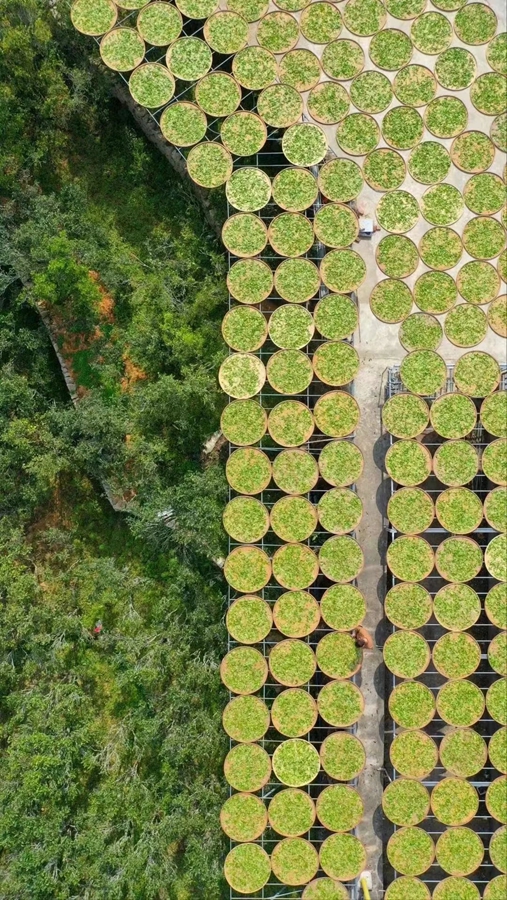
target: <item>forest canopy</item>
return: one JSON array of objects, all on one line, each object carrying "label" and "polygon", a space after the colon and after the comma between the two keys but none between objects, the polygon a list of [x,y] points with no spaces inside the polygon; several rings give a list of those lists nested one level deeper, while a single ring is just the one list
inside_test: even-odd
[{"label": "forest canopy", "polygon": [[[221,770],[225,747],[220,721],[224,697],[217,669],[225,646],[223,579],[216,561],[225,554],[221,517],[226,483],[218,454],[203,455],[203,445],[217,429],[222,402],[215,375],[224,352],[219,329],[225,301],[225,260],[192,191],[136,127],[130,115],[111,94],[111,77],[104,72],[92,42],[79,36],[70,24],[67,0],[0,0],[0,429],[0,876],[6,900],[100,900],[217,900],[225,895],[221,872],[223,848],[217,821],[224,794]],[[55,348],[76,391],[72,403]]]}]

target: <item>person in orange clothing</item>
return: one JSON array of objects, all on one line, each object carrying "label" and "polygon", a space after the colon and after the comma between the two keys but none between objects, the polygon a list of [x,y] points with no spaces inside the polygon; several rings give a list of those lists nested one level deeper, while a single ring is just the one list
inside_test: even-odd
[{"label": "person in orange clothing", "polygon": [[370,650],[374,648],[374,642],[371,636],[367,630],[363,626],[359,626],[353,630],[351,634],[355,641],[357,647],[362,648],[366,650]]}]

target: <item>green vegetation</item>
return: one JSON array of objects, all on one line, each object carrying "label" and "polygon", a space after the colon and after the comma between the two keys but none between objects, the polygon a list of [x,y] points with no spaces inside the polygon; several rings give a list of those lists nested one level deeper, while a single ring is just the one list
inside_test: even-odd
[{"label": "green vegetation", "polygon": [[363,50],[357,42],[349,39],[341,39],[330,42],[324,49],[322,55],[322,66],[325,73],[332,78],[339,80],[349,80],[353,78],[361,72],[364,66],[365,59]]},{"label": "green vegetation", "polygon": [[422,238],[419,245],[419,252],[424,263],[430,268],[440,271],[452,268],[458,263],[462,255],[463,247],[461,239],[457,232],[447,227],[434,227],[425,233]]},{"label": "green vegetation", "polygon": [[127,72],[132,70],[142,63],[145,51],[144,42],[138,32],[132,28],[122,27],[124,28],[116,28],[104,35],[100,44],[100,54],[105,65],[117,72]]},{"label": "green vegetation", "polygon": [[273,181],[273,200],[283,209],[290,212],[300,212],[312,206],[317,197],[318,191],[316,179],[307,169],[289,167],[281,170],[275,177]]},{"label": "green vegetation", "polygon": [[110,0],[77,0],[73,1],[70,13],[72,22],[75,28],[82,33],[88,35],[99,36],[110,30],[115,25],[118,13],[115,4]]},{"label": "green vegetation", "polygon": [[233,74],[239,84],[250,90],[260,90],[272,84],[276,79],[277,69],[276,60],[273,54],[259,46],[249,46],[242,50],[234,56],[232,67]]},{"label": "green vegetation", "polygon": [[292,739],[283,742],[277,746],[273,754],[273,769],[276,776],[282,783],[292,787],[301,787],[315,780],[320,769],[320,760],[319,755],[315,747],[307,741],[300,739]]},{"label": "green vegetation", "polygon": [[492,764],[498,771],[504,774],[507,774],[507,729],[504,727],[495,732],[489,740],[488,749],[489,757]]},{"label": "green vegetation", "polygon": [[498,256],[505,244],[505,233],[500,222],[492,218],[481,217],[470,220],[466,225],[463,234],[463,244],[467,252],[473,257],[480,259],[490,259]]},{"label": "green vegetation", "polygon": [[385,599],[385,612],[388,619],[400,629],[417,629],[425,625],[431,617],[432,609],[432,600],[427,590],[422,585],[414,583],[400,583],[392,587],[388,592]]},{"label": "green vegetation", "polygon": [[424,125],[422,117],[415,108],[408,106],[395,107],[388,111],[384,117],[382,125],[382,133],[385,141],[392,147],[399,150],[404,150],[412,148],[421,141],[424,131]]},{"label": "green vegetation", "polygon": [[502,295],[494,300],[489,307],[487,317],[489,325],[495,333],[502,337],[507,337],[507,295]]},{"label": "green vegetation", "polygon": [[387,431],[396,437],[406,439],[415,437],[423,432],[428,425],[429,417],[429,407],[423,399],[403,392],[391,398],[384,405],[382,411],[382,422]]},{"label": "green vegetation", "polygon": [[205,42],[197,38],[191,37],[183,37],[174,42],[167,50],[166,61],[169,71],[177,78],[186,81],[194,81],[205,76],[211,67],[212,61],[212,55],[211,51]]},{"label": "green vegetation", "polygon": [[462,48],[457,48],[453,47],[444,51],[439,55],[435,65],[435,74],[441,86],[447,89],[457,91],[463,90],[471,85],[474,80],[476,73],[476,62],[474,56],[468,51]]},{"label": "green vegetation", "polygon": [[160,2],[154,2],[141,10],[137,18],[136,26],[142,38],[148,43],[154,46],[166,46],[172,43],[180,35],[182,28],[182,16],[176,7]]},{"label": "green vegetation", "polygon": [[456,301],[457,297],[457,290],[456,285],[452,277],[446,273],[433,271],[435,272],[426,272],[417,279],[414,288],[414,300],[417,306],[424,312],[437,315],[441,314],[452,308]]},{"label": "green vegetation", "polygon": [[411,896],[411,900],[430,900],[430,895],[428,887],[421,881],[417,878],[409,876],[400,876],[388,886],[385,895],[385,900],[406,900],[407,896]]},{"label": "green vegetation", "polygon": [[231,175],[233,164],[231,156],[223,145],[213,142],[206,142],[197,145],[191,149],[187,159],[187,169],[192,180],[202,187],[211,188],[219,186],[226,182]]},{"label": "green vegetation", "polygon": [[317,699],[319,713],[326,722],[336,727],[346,728],[355,723],[362,714],[364,706],[364,699],[358,687],[350,681],[343,680],[330,682],[321,689]]},{"label": "green vegetation", "polygon": [[320,848],[320,864],[324,872],[332,878],[342,881],[348,881],[357,878],[366,865],[366,852],[360,840],[355,835],[338,833],[327,837]]},{"label": "green vegetation", "polygon": [[253,695],[240,695],[231,700],[225,708],[223,713],[222,722],[225,731],[233,740],[246,743],[261,740],[269,727],[270,717],[269,711],[263,700]]},{"label": "green vegetation", "polygon": [[432,224],[437,225],[450,225],[457,221],[462,215],[464,208],[464,203],[460,191],[452,185],[446,184],[438,184],[428,188],[421,199],[421,210],[425,219]]},{"label": "green vegetation", "polygon": [[321,609],[322,617],[328,626],[338,631],[350,631],[362,622],[366,614],[366,602],[360,590],[351,584],[333,584],[325,593],[321,601]]},{"label": "green vegetation", "polygon": [[284,134],[282,140],[282,150],[288,160],[294,165],[299,166],[310,167],[321,162],[327,151],[327,140],[325,134],[317,125],[306,123],[292,125]]},{"label": "green vegetation", "polygon": [[401,581],[414,582],[422,581],[429,575],[433,568],[434,562],[433,550],[425,539],[417,536],[403,536],[395,539],[387,549],[387,563],[392,573]]},{"label": "green vegetation", "polygon": [[314,331],[314,325],[311,313],[303,307],[288,304],[276,307],[269,320],[269,335],[275,345],[284,349],[299,349],[306,346],[312,338]]},{"label": "green vegetation", "polygon": [[314,263],[306,259],[286,259],[278,266],[275,272],[275,287],[280,297],[292,303],[304,303],[313,297],[319,289],[320,279],[319,271]]},{"label": "green vegetation", "polygon": [[315,806],[308,794],[301,790],[289,788],[278,792],[270,802],[268,811],[270,825],[273,830],[285,837],[297,837],[309,831],[315,820]]},{"label": "green vegetation", "polygon": [[472,431],[476,423],[477,413],[474,403],[467,397],[458,393],[447,393],[438,398],[432,403],[430,415],[432,426],[438,434],[447,439],[456,439],[463,438]]},{"label": "green vegetation", "polygon": [[472,873],[481,865],[484,854],[484,848],[481,838],[475,832],[468,828],[461,827],[447,830],[439,837],[436,847],[436,855],[437,861],[444,871],[452,875],[465,876]]},{"label": "green vegetation", "polygon": [[265,382],[265,366],[259,358],[250,354],[231,354],[222,364],[219,371],[219,382],[222,390],[230,396],[237,399],[246,399],[252,397],[261,390]]},{"label": "green vegetation", "polygon": [[244,401],[233,401],[223,411],[221,419],[221,429],[228,440],[240,446],[245,446],[255,443],[261,439],[266,430],[267,418],[265,412],[255,400],[246,400]]},{"label": "green vegetation", "polygon": [[362,189],[363,181],[360,168],[354,161],[340,158],[325,163],[320,169],[318,179],[318,186],[322,194],[329,200],[344,203],[356,198]]},{"label": "green vegetation", "polygon": [[433,73],[426,67],[419,65],[409,65],[400,70],[395,77],[393,84],[393,91],[397,99],[403,104],[413,107],[417,107],[424,106],[432,100],[436,92],[437,85]]},{"label": "green vegetation", "polygon": [[307,691],[299,688],[292,688],[277,695],[272,706],[271,713],[273,726],[283,735],[292,738],[300,737],[308,733],[314,726],[317,718],[317,708],[315,700]]},{"label": "green vegetation", "polygon": [[263,121],[257,116],[249,112],[239,111],[226,118],[221,125],[220,134],[225,147],[232,153],[238,156],[249,156],[258,152],[264,146],[267,135],[267,130]]},{"label": "green vegetation", "polygon": [[500,378],[500,368],[494,357],[487,353],[480,351],[472,351],[461,356],[455,365],[454,376],[455,384],[462,393],[474,397],[484,397],[493,392],[498,385]]},{"label": "green vegetation", "polygon": [[452,160],[457,167],[463,171],[471,173],[482,172],[489,168],[494,159],[495,151],[493,143],[486,135],[481,132],[475,131],[468,131],[455,138],[451,147],[451,156]]},{"label": "green vegetation", "polygon": [[321,475],[329,483],[337,487],[345,487],[354,483],[362,473],[364,463],[361,451],[350,441],[341,440],[327,443],[321,450],[318,463]]},{"label": "green vegetation", "polygon": [[347,633],[335,632],[324,636],[319,642],[316,651],[317,664],[323,673],[334,679],[348,678],[355,674],[360,668],[362,661],[362,651],[357,647],[354,639]]},{"label": "green vegetation", "polygon": [[252,694],[261,688],[267,677],[267,665],[266,661],[260,652],[252,647],[245,646],[233,649],[223,659],[220,668],[220,674],[223,682],[230,691],[237,694]]},{"label": "green vegetation", "polygon": [[440,746],[440,758],[443,765],[451,774],[460,778],[471,778],[484,768],[487,759],[488,751],[484,738],[474,730],[470,728],[462,728],[446,732]]},{"label": "green vegetation", "polygon": [[505,203],[506,197],[506,186],[502,179],[498,176],[492,173],[473,175],[465,186],[463,195],[467,207],[473,212],[479,215],[491,215],[499,211]]},{"label": "green vegetation", "polygon": [[256,256],[262,252],[267,242],[267,230],[262,220],[253,214],[239,213],[230,217],[225,223],[222,230],[222,239],[225,246],[233,255],[245,258]]},{"label": "green vegetation", "polygon": [[479,618],[481,611],[481,604],[476,592],[467,584],[448,584],[439,590],[434,599],[434,613],[439,623],[446,629],[450,631],[463,631],[472,627]]},{"label": "green vegetation", "polygon": [[453,35],[453,31],[451,23],[445,16],[440,13],[432,11],[424,14],[418,17],[411,27],[411,38],[415,47],[421,52],[427,55],[436,55],[447,49],[452,40]]},{"label": "green vegetation", "polygon": [[387,510],[388,518],[396,530],[406,534],[417,534],[429,529],[434,517],[434,505],[432,500],[426,492],[416,487],[404,487],[394,493],[389,500]]},{"label": "green vegetation", "polygon": [[408,159],[408,169],[413,178],[423,184],[434,184],[444,179],[449,171],[451,164],[451,160],[448,152],[442,144],[439,144],[435,141],[424,141],[413,149]]},{"label": "green vegetation", "polygon": [[497,18],[493,10],[484,4],[480,3],[473,3],[468,6],[465,6],[458,11],[454,21],[454,29],[459,39],[464,43],[471,45],[478,45],[486,43],[491,40],[495,33],[497,25]]},{"label": "green vegetation", "polygon": [[409,193],[405,191],[390,191],[381,198],[377,206],[376,213],[379,224],[388,231],[395,233],[402,233],[411,230],[417,222],[419,217],[419,206],[416,199]]},{"label": "green vegetation", "polygon": [[343,11],[343,18],[346,28],[353,33],[362,36],[367,36],[372,35],[381,30],[385,24],[387,16],[384,4],[378,0],[349,0]]},{"label": "green vegetation", "polygon": [[430,451],[417,441],[401,440],[396,442],[388,449],[385,460],[386,471],[393,480],[404,486],[411,486],[420,484],[428,478],[431,472],[432,463]]},{"label": "green vegetation", "polygon": [[227,7],[241,15],[249,22],[254,22],[263,17],[267,11],[268,7],[268,3],[267,0],[228,0]]},{"label": "green vegetation", "polygon": [[491,124],[490,133],[491,140],[497,148],[504,152],[507,150],[507,114],[503,113],[495,118]]},{"label": "green vegetation", "polygon": [[485,561],[486,567],[491,575],[500,581],[507,581],[507,534],[500,534],[492,539],[492,541],[487,545],[485,553]]},{"label": "green vegetation", "polygon": [[410,352],[416,350],[436,350],[440,345],[443,337],[443,333],[441,325],[435,317],[424,313],[415,313],[408,316],[402,323],[399,330],[399,339],[404,349]]},{"label": "green vegetation", "polygon": [[488,648],[488,660],[492,669],[502,675],[507,675],[507,632],[501,632],[494,637]]},{"label": "green vegetation", "polygon": [[345,117],[340,123],[337,129],[336,136],[337,141],[342,150],[350,155],[357,156],[361,156],[366,154],[373,150],[378,144],[380,137],[380,130],[378,125],[372,117],[363,113],[353,113]]},{"label": "green vegetation", "polygon": [[[348,900],[349,895],[345,886],[333,879],[325,877],[317,879],[308,884],[303,893],[302,900]],[[331,5],[329,4],[319,3],[318,5]]]},{"label": "green vegetation", "polygon": [[359,368],[359,358],[357,352],[350,344],[343,342],[330,342],[319,345],[313,357],[313,367],[318,378],[326,384],[336,386],[340,386],[351,383]]},{"label": "green vegetation", "polygon": [[359,406],[352,395],[343,391],[332,391],[320,397],[315,404],[314,413],[315,423],[322,433],[335,438],[346,437],[354,431],[358,423],[360,415]]},{"label": "green vegetation", "polygon": [[412,309],[413,299],[410,289],[405,283],[397,279],[392,279],[388,278],[378,282],[371,293],[370,298],[370,308],[376,318],[383,322],[390,323],[396,323],[401,322],[406,319]]},{"label": "green vegetation", "polygon": [[361,821],[364,811],[363,801],[355,789],[343,784],[329,785],[319,794],[316,804],[317,817],[323,826],[332,832],[344,832],[352,830]]},{"label": "green vegetation", "polygon": [[293,400],[287,400],[279,403],[272,409],[269,416],[268,427],[270,435],[276,443],[284,447],[296,447],[307,442],[313,433],[314,427],[313,415],[306,405],[301,402]]},{"label": "green vegetation", "polygon": [[[366,276],[366,266],[361,256],[353,250],[331,250],[322,260],[320,267],[320,272],[322,280],[329,290],[338,293],[349,293],[356,290],[362,283]],[[334,298],[325,305],[326,315],[321,314],[320,319],[324,321],[328,332],[333,331],[333,335],[329,333],[324,334],[319,326],[317,325],[323,336],[332,339],[340,339],[337,335],[339,330],[338,319],[343,327],[351,323],[353,314],[351,308],[353,304],[350,299],[348,304],[340,303]],[[358,320],[357,310],[354,306],[354,330]],[[344,337],[352,332],[348,331],[340,337]],[[324,301],[320,301],[318,308],[322,307]]]},{"label": "green vegetation", "polygon": [[184,15],[191,19],[204,19],[214,13],[218,5],[217,0],[178,0],[177,6]]},{"label": "green vegetation", "polygon": [[[401,630],[389,636],[384,646],[384,660],[388,669],[400,678],[414,678],[422,674],[429,665],[431,655],[429,647],[425,639],[416,632]],[[400,822],[397,824],[418,824],[415,822]]]},{"label": "green vegetation", "polygon": [[304,48],[293,50],[283,56],[278,66],[279,75],[281,82],[291,86],[300,92],[307,91],[315,87],[319,80],[321,72],[320,63],[316,55],[308,49]]},{"label": "green vegetation", "polygon": [[417,350],[408,354],[402,361],[400,368],[400,377],[406,389],[416,394],[428,396],[436,393],[445,384],[447,377],[447,366],[442,357],[433,350]]},{"label": "green vegetation", "polygon": [[297,257],[302,255],[310,249],[314,241],[314,235],[311,221],[300,213],[294,213],[284,212],[273,219],[269,225],[268,236],[271,246],[279,255],[287,257]]},{"label": "green vegetation", "polygon": [[499,628],[503,629],[507,629],[507,587],[504,583],[493,585],[486,598],[485,605],[486,613],[490,621]]},{"label": "green vegetation", "polygon": [[479,805],[479,800],[476,789],[465,779],[453,777],[447,777],[432,789],[431,802],[432,811],[437,819],[444,824],[456,826],[466,824],[476,815]]},{"label": "green vegetation", "polygon": [[478,111],[486,115],[496,116],[505,113],[507,105],[505,95],[505,76],[495,72],[488,72],[479,76],[474,82],[470,90],[470,97],[474,105]]},{"label": "green vegetation", "polygon": [[467,534],[477,529],[483,517],[482,502],[474,492],[466,488],[458,486],[449,488],[438,495],[436,502],[436,515],[442,527],[454,534]]},{"label": "green vegetation", "polygon": [[412,44],[410,38],[403,32],[397,29],[384,29],[373,37],[370,43],[369,53],[371,60],[378,68],[393,71],[401,68],[409,63],[413,52]]},{"label": "green vegetation", "polygon": [[[320,300],[315,308],[314,315],[315,326],[322,336],[330,340],[341,340],[351,335],[356,329],[358,322],[358,308],[351,298],[332,294],[324,297]],[[361,268],[362,259],[356,254],[352,255],[353,251],[344,252],[327,254],[328,263],[324,266],[323,278],[325,274],[328,281],[338,278],[341,285],[345,277],[345,268],[347,261],[357,267],[353,277],[358,278],[361,273],[361,281],[365,276],[364,264]]]},{"label": "green vegetation", "polygon": [[353,581],[361,571],[364,562],[362,550],[357,542],[349,536],[337,536],[329,539],[322,546],[319,553],[319,562],[322,573],[332,581],[343,583]]},{"label": "green vegetation", "polygon": [[305,591],[293,591],[283,594],[277,599],[273,611],[274,621],[277,629],[283,634],[292,638],[299,638],[307,636],[318,627],[320,620],[320,608],[315,598]]},{"label": "green vegetation", "polygon": [[264,505],[258,500],[252,497],[235,497],[225,507],[223,518],[224,527],[227,533],[236,541],[247,543],[254,543],[261,540],[269,526],[269,515]]},{"label": "green vegetation", "polygon": [[458,98],[450,96],[444,96],[437,98],[430,103],[425,113],[425,124],[429,131],[434,135],[440,138],[451,138],[461,134],[467,126],[468,120],[468,113],[465,104]]},{"label": "green vegetation", "polygon": [[315,581],[318,573],[318,561],[316,555],[308,546],[301,544],[287,544],[277,550],[273,559],[273,570],[275,577],[280,584],[289,590],[300,590],[305,589]]},{"label": "green vegetation", "polygon": [[342,20],[340,12],[330,3],[321,2],[308,4],[303,11],[300,18],[300,26],[302,34],[312,43],[321,44],[327,44],[336,39],[339,35],[342,29]]},{"label": "green vegetation", "polygon": [[314,228],[317,239],[327,246],[334,248],[346,248],[354,242],[358,235],[359,225],[356,213],[346,205],[340,204],[327,204],[318,210],[314,219]]},{"label": "green vegetation", "polygon": [[438,715],[447,723],[457,727],[468,727],[473,725],[482,717],[485,707],[484,693],[472,682],[466,680],[448,681],[439,691],[437,698],[437,707]]},{"label": "green vegetation", "polygon": [[223,117],[231,115],[237,108],[241,100],[241,89],[235,80],[228,74],[221,72],[211,72],[199,81],[195,89],[195,97],[198,104],[207,114],[213,117]]},{"label": "green vegetation", "polygon": [[325,492],[319,500],[318,509],[319,521],[323,528],[334,534],[344,534],[355,530],[361,519],[363,506],[362,502],[355,492],[347,488],[336,488]]},{"label": "green vegetation", "polygon": [[169,142],[182,147],[195,145],[204,138],[207,128],[207,120],[205,114],[196,105],[186,102],[175,102],[164,110],[160,119],[160,125],[162,133]]},{"label": "green vegetation", "polygon": [[384,791],[382,801],[382,807],[385,814],[390,821],[401,826],[413,826],[418,824],[426,818],[430,808],[430,800],[428,790],[417,781],[401,778],[391,782]]},{"label": "green vegetation", "polygon": [[252,352],[260,348],[265,340],[267,333],[267,325],[265,317],[257,310],[247,307],[238,307],[230,310],[224,318],[222,325],[222,333],[225,341],[233,350],[244,352]]},{"label": "green vegetation", "polygon": [[438,571],[447,581],[460,583],[472,580],[478,573],[482,567],[483,558],[481,549],[473,539],[464,536],[448,537],[436,550],[436,566]]},{"label": "green vegetation", "polygon": [[283,53],[292,49],[297,42],[299,33],[299,27],[297,22],[294,17],[284,12],[273,12],[263,18],[257,28],[257,38],[259,45],[273,53]]},{"label": "green vegetation", "polygon": [[375,114],[381,112],[387,108],[390,104],[393,94],[390,80],[384,74],[371,70],[355,77],[350,87],[350,97],[355,107],[364,113]]},{"label": "green vegetation", "polygon": [[495,269],[490,263],[475,260],[465,264],[459,271],[457,277],[457,286],[460,294],[468,303],[477,304],[484,304],[489,302],[497,296],[500,285],[500,280],[498,274]]},{"label": "green vegetation", "polygon": [[315,656],[309,645],[299,640],[284,640],[277,644],[271,649],[269,657],[269,668],[275,680],[288,687],[297,687],[311,680],[316,668]]},{"label": "green vegetation", "polygon": [[318,479],[318,465],[314,457],[309,452],[298,450],[283,450],[273,461],[273,478],[278,487],[287,494],[303,494],[309,492],[315,485]]},{"label": "green vegetation", "polygon": [[225,834],[233,840],[239,842],[246,842],[253,841],[261,835],[267,825],[267,812],[263,801],[255,795],[248,793],[237,793],[228,798],[222,808],[220,815],[220,824]]},{"label": "green vegetation", "polygon": [[384,274],[392,278],[403,278],[412,274],[417,268],[419,261],[419,255],[415,244],[407,237],[400,235],[388,235],[382,238],[376,249],[376,262],[378,266]]},{"label": "green vegetation", "polygon": [[419,827],[406,827],[396,831],[388,841],[387,854],[389,861],[395,870],[404,875],[418,875],[424,873],[432,865],[435,854],[435,848],[432,838]]},{"label": "green vegetation", "polygon": [[140,105],[154,109],[163,106],[172,98],[175,88],[175,83],[173,78],[166,67],[156,63],[139,66],[132,74],[129,80],[129,88],[133,98]]},{"label": "green vegetation", "polygon": [[295,496],[286,496],[277,501],[272,508],[270,516],[271,529],[285,542],[298,542],[306,540],[315,529],[317,522],[317,514],[314,506],[306,498]]},{"label": "green vegetation", "polygon": [[466,678],[479,667],[481,656],[480,646],[471,635],[463,632],[452,632],[444,635],[437,641],[434,647],[432,656],[435,667],[441,674],[450,679]]},{"label": "green vegetation", "polygon": [[268,583],[271,573],[271,565],[268,557],[261,549],[254,547],[241,547],[233,550],[226,559],[224,569],[225,576],[229,584],[236,590],[247,593],[253,593],[262,589]]},{"label": "green vegetation", "polygon": [[322,767],[327,774],[338,781],[349,781],[355,779],[364,767],[366,760],[366,753],[360,739],[346,732],[335,732],[326,737],[321,747],[321,759]]},{"label": "green vegetation", "polygon": [[502,532],[507,531],[507,490],[502,487],[498,487],[487,495],[484,505],[484,511],[485,517],[489,524],[496,530]]},{"label": "green vegetation", "polygon": [[[234,263],[227,274],[227,285],[231,294],[238,302],[247,304],[252,303],[260,303],[270,295],[273,285],[273,277],[268,265],[257,259],[246,259]],[[259,321],[257,317],[254,321]]]},{"label": "green vegetation", "polygon": [[403,728],[412,729],[424,728],[432,719],[435,713],[435,700],[430,688],[418,681],[405,681],[395,687],[389,698],[389,711],[394,721]]},{"label": "green vegetation", "polygon": [[240,643],[249,644],[255,644],[261,642],[271,630],[272,624],[272,616],[270,607],[265,600],[254,596],[243,596],[234,601],[227,612],[226,621],[227,628],[233,639]]},{"label": "green vegetation", "polygon": [[391,762],[400,775],[410,778],[424,779],[428,777],[437,765],[438,759],[438,750],[434,740],[428,735],[421,731],[404,731],[396,736],[390,747],[390,756]]},{"label": "green vegetation", "polygon": [[[399,187],[405,179],[406,171],[405,163],[400,154],[393,150],[386,148],[380,148],[369,153],[365,159],[363,165],[363,172],[365,180],[374,190],[381,191],[392,191]],[[406,192],[399,192],[398,196],[405,193]]]},{"label": "green vegetation", "polygon": [[404,20],[410,20],[420,15],[423,11],[426,5],[426,0],[386,0],[385,5],[388,11],[393,17]]},{"label": "green vegetation", "polygon": [[216,52],[222,54],[231,54],[236,53],[242,49],[247,42],[248,32],[248,24],[243,17],[232,11],[219,11],[206,20],[204,27],[203,35],[208,45]]},{"label": "green vegetation", "polygon": [[507,75],[506,52],[507,36],[505,32],[495,36],[488,45],[486,52],[487,61],[492,69],[501,74]]},{"label": "green vegetation", "polygon": [[507,868],[507,829],[505,826],[498,829],[490,840],[489,851],[490,857],[493,865],[503,873]]},{"label": "green vegetation", "polygon": [[480,413],[480,418],[482,423],[488,432],[496,437],[507,438],[507,391],[498,391],[490,396],[486,397],[481,406]]},{"label": "green vegetation", "polygon": [[507,875],[500,875],[493,878],[488,884],[485,889],[484,900],[502,900],[507,890]]},{"label": "green vegetation", "polygon": [[226,195],[230,204],[237,209],[246,212],[260,211],[269,201],[271,196],[271,183],[269,177],[261,170],[254,167],[244,167],[235,171],[229,176],[226,187]]},{"label": "green vegetation", "polygon": [[267,373],[268,381],[275,391],[285,395],[298,394],[304,391],[312,381],[313,375],[313,370],[311,362],[306,355],[298,350],[280,350],[269,358],[267,366]]},{"label": "green vegetation", "polygon": [[234,847],[227,856],[224,865],[224,871],[226,879],[233,889],[243,893],[255,892],[261,889],[269,879],[271,871],[271,865],[269,857],[265,850],[257,844],[247,843]]}]

